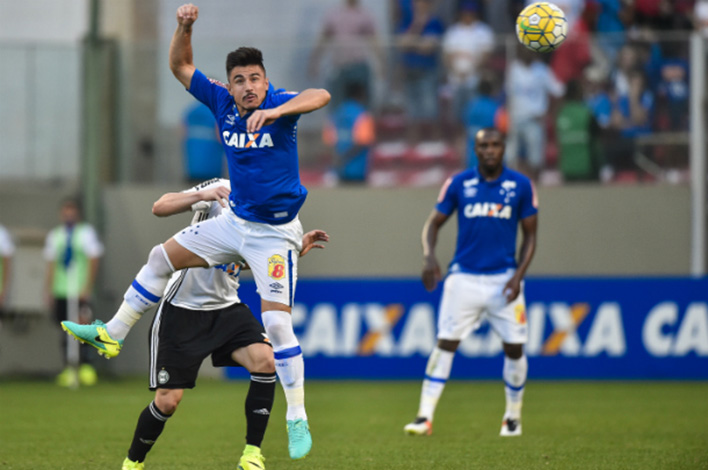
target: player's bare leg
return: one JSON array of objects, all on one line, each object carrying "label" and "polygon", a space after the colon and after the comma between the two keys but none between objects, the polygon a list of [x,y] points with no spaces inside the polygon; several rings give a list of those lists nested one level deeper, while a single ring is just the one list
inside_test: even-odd
[{"label": "player's bare leg", "polygon": [[293,330],[291,312],[291,308],[281,303],[263,300],[261,304],[262,312],[262,320],[268,336],[273,345],[276,370],[285,394],[287,403],[287,411],[286,416],[289,440],[289,451],[291,459],[300,459],[305,457],[310,451],[312,443],[305,406],[304,395],[304,363],[301,348]]},{"label": "player's bare leg", "polygon": [[117,312],[109,322],[105,324],[99,320],[89,325],[81,325],[70,322],[62,322],[62,328],[70,335],[82,342],[95,347],[103,355],[108,358],[117,356],[121,350],[123,341],[132,327],[141,317],[143,313],[159,303],[170,276],[177,270],[193,267],[208,267],[208,263],[200,257],[183,247],[171,237],[166,243],[154,246],[148,257],[147,263],[142,267],[124,295],[124,299]]},{"label": "player's bare leg", "polygon": [[460,341],[454,340],[446,340],[440,339],[429,357],[422,388],[418,413],[416,419],[404,427],[405,434],[423,436],[432,434],[432,425],[434,413],[447,381],[449,377],[454,356]]},{"label": "player's bare leg", "polygon": [[523,350],[523,344],[515,344],[503,343],[504,353],[505,353],[503,375],[505,385],[506,407],[501,429],[500,436],[518,436],[522,434],[521,421],[521,411],[523,399],[524,388],[527,376],[528,366],[527,359]]}]

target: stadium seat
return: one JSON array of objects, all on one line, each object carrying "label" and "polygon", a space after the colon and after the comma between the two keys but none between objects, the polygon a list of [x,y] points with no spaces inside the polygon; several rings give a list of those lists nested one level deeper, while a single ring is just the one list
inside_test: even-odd
[{"label": "stadium seat", "polygon": [[436,166],[441,166],[447,168],[457,168],[461,166],[461,161],[459,153],[449,144],[443,141],[425,141],[418,144],[405,154],[403,162],[406,168],[430,168]]},{"label": "stadium seat", "polygon": [[392,141],[390,142],[382,142],[375,145],[371,151],[370,159],[370,168],[373,170],[386,168],[390,169],[399,165],[410,151],[409,146],[403,141]]}]

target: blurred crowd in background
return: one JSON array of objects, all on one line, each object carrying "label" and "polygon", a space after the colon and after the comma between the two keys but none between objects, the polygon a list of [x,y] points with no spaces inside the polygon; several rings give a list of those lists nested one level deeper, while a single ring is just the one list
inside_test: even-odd
[{"label": "blurred crowd in background", "polygon": [[[684,182],[688,176],[689,34],[695,29],[708,38],[708,0],[555,0],[568,19],[568,39],[554,52],[542,55],[522,48],[513,35],[516,16],[530,1],[508,0],[392,0],[390,10],[391,45],[384,48],[373,17],[357,0],[344,0],[327,13],[309,64],[309,77],[326,76],[325,85],[333,97],[323,135],[326,150],[313,168],[304,168],[305,182],[329,184],[366,183],[377,186],[436,184],[454,171],[477,164],[472,142],[477,129],[494,125],[508,133],[506,162],[544,184],[581,180],[609,182],[656,181]],[[329,53],[329,67],[323,73],[322,58]]]}]

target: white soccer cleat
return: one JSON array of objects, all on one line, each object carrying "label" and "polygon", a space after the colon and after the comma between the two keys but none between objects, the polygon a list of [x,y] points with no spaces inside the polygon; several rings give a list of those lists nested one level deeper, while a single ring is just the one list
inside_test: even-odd
[{"label": "white soccer cleat", "polygon": [[404,426],[404,432],[409,435],[422,436],[428,436],[432,434],[432,422],[422,417],[418,417],[412,422]]},{"label": "white soccer cleat", "polygon": [[502,423],[500,432],[500,436],[506,437],[513,436],[518,436],[522,435],[522,429],[520,419],[514,419],[505,417]]}]

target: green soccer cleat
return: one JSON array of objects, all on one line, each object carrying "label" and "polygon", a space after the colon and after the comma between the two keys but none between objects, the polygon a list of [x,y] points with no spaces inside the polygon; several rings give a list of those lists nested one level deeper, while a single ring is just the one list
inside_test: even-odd
[{"label": "green soccer cleat", "polygon": [[309,430],[309,426],[307,420],[299,419],[287,421],[287,427],[289,443],[288,448],[291,459],[297,460],[306,457],[310,451],[312,446],[312,438]]},{"label": "green soccer cleat", "polygon": [[92,346],[97,349],[99,354],[109,359],[118,355],[122,347],[123,340],[115,340],[109,335],[103,322],[99,320],[95,320],[91,325],[83,325],[68,321],[61,322],[61,327],[65,332],[79,341]]},{"label": "green soccer cleat", "polygon": [[237,470],[265,470],[265,457],[261,453],[260,448],[250,445],[246,445],[246,447],[241,458],[240,458]]},{"label": "green soccer cleat", "polygon": [[129,460],[129,458],[126,458],[123,463],[122,466],[122,470],[144,470],[144,462],[138,462]]}]

